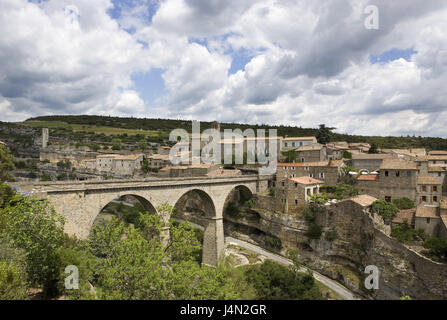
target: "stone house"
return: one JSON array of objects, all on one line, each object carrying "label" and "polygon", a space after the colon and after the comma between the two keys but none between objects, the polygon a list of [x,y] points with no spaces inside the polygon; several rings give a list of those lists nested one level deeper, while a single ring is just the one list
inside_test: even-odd
[{"label": "stone house", "polygon": [[426,205],[426,204],[439,206],[440,201],[442,196],[442,185],[435,177],[431,176],[419,175],[417,181],[418,195],[417,204],[422,204]]},{"label": "stone house", "polygon": [[391,159],[392,157],[391,155],[385,154],[372,154],[358,153],[354,153],[353,155],[352,153],[352,158],[349,162],[350,165],[356,169],[361,170],[366,170],[369,172],[373,172],[379,170],[383,160],[386,159]]},{"label": "stone house", "polygon": [[438,209],[440,208],[436,206],[421,204],[417,206],[415,218],[415,229],[417,230],[421,229],[430,237],[438,237],[440,233],[440,229],[442,221]]},{"label": "stone house", "polygon": [[279,157],[282,145],[282,141],[283,137],[277,136],[279,137],[242,137],[224,138],[220,140],[221,156],[223,160],[224,158],[225,152],[232,152],[232,155],[235,155],[237,151],[242,150],[242,154],[253,155],[253,159],[255,159],[255,156],[258,151],[258,149],[262,147],[261,152],[266,155],[269,154],[270,142],[275,140],[276,144],[276,152]]},{"label": "stone house", "polygon": [[392,158],[394,159],[384,159],[380,166],[380,173],[377,175],[360,175],[357,181],[357,186],[361,193],[368,194],[377,198],[391,202],[393,199],[407,197],[417,203],[417,198],[418,194],[417,189],[417,168],[414,162],[401,159]]},{"label": "stone house", "polygon": [[277,163],[277,181],[282,180],[288,178],[294,178],[298,177],[305,176],[322,180],[325,184],[330,185],[337,185],[338,180],[342,173],[343,161],[339,160],[334,161],[331,160],[327,161],[315,162],[293,163]]},{"label": "stone house", "polygon": [[159,176],[168,177],[196,177],[205,176],[213,171],[219,170],[220,166],[215,164],[196,164],[198,165],[178,166],[168,166],[161,169],[158,174]]},{"label": "stone house", "polygon": [[282,142],[281,151],[286,151],[297,148],[298,147],[310,145],[317,144],[317,140],[316,137],[312,136],[313,137],[286,137],[282,139]]},{"label": "stone house", "polygon": [[160,169],[168,166],[171,165],[169,154],[154,154],[154,155],[147,157],[148,165],[150,169]]},{"label": "stone house", "polygon": [[[127,155],[109,154],[104,155],[98,155],[96,158],[96,170],[102,172],[112,172],[116,174],[127,175],[132,175],[136,170],[140,170],[144,158],[144,154],[133,154]],[[87,162],[86,165],[91,166],[94,164],[91,162]]]},{"label": "stone house", "polygon": [[285,213],[298,213],[310,200],[312,195],[320,194],[319,189],[325,182],[306,176],[301,177],[283,179],[276,183],[276,193],[277,209]]},{"label": "stone house", "polygon": [[327,150],[326,146],[316,143],[318,144],[308,145],[302,146],[295,149],[294,148],[295,154],[295,160],[298,162],[316,162],[325,161],[327,158]]}]

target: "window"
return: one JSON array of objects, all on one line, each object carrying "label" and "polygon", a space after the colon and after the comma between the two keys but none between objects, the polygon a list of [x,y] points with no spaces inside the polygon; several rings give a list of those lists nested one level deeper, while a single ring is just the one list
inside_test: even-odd
[{"label": "window", "polygon": [[410,177],[411,175],[411,171],[407,171],[407,176]]},{"label": "window", "polygon": [[305,158],[303,156],[301,159],[301,162],[305,162]]},{"label": "window", "polygon": [[422,196],[421,198],[422,202],[426,202],[427,201],[427,197],[426,196]]},{"label": "window", "polygon": [[[299,146],[303,146],[303,142],[301,142],[300,141]],[[446,161],[446,163],[447,163],[447,162]]]},{"label": "window", "polygon": [[426,221],[428,225],[430,222],[430,218],[427,218]]},{"label": "window", "polygon": [[396,171],[395,173],[397,178],[398,177],[400,176],[400,171]]},{"label": "window", "polygon": [[298,183],[297,183],[294,184],[296,189],[298,187]]},{"label": "window", "polygon": [[437,186],[435,184],[432,189],[433,189],[433,192],[437,192],[438,190]]},{"label": "window", "polygon": [[298,200],[295,200],[295,205],[298,205]]},{"label": "window", "polygon": [[325,177],[325,175],[322,171],[322,173],[320,173],[319,177],[322,179],[326,178]]},{"label": "window", "polygon": [[438,177],[441,177],[441,172],[438,172]]},{"label": "window", "polygon": [[292,142],[292,147],[296,147],[296,143],[294,142]]},{"label": "window", "polygon": [[389,172],[387,171],[385,171],[385,176],[389,176]]},{"label": "window", "polygon": [[422,185],[422,192],[426,192],[427,190],[427,186],[426,185]]},{"label": "window", "polygon": [[286,141],[284,144],[285,147],[288,147],[288,143]]},{"label": "window", "polygon": [[433,196],[433,202],[438,202],[438,197],[437,196]]},{"label": "window", "polygon": [[313,178],[313,173],[311,173],[310,172],[309,177]]},{"label": "window", "polygon": [[391,202],[391,196],[385,196],[385,201],[387,202]]}]

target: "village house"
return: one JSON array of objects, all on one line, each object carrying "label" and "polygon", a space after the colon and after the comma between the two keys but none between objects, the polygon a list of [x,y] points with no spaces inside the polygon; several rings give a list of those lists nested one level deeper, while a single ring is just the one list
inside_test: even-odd
[{"label": "village house", "polygon": [[297,148],[297,147],[306,146],[310,145],[317,144],[317,140],[316,137],[312,136],[310,137],[286,137],[282,139],[282,142],[281,151],[286,151]]},{"label": "village house", "polygon": [[342,173],[343,161],[339,160],[334,161],[331,160],[327,161],[312,162],[296,163],[277,163],[277,181],[289,178],[294,178],[303,176],[307,176],[313,178],[321,180],[328,185],[337,185],[338,180]]},{"label": "village house", "polygon": [[442,186],[440,182],[436,178],[432,176],[418,176],[417,185],[419,195],[416,204],[422,204],[426,205],[427,204],[439,206],[440,201],[442,196]]},{"label": "village house", "polygon": [[349,165],[356,169],[361,170],[365,170],[369,172],[373,172],[379,170],[383,160],[386,159],[392,159],[392,156],[387,154],[380,154],[354,153],[353,155],[352,153],[352,158],[349,162]]},{"label": "village house", "polygon": [[387,154],[391,155],[392,157],[399,158],[407,160],[413,160],[418,157],[421,157],[426,156],[426,150],[423,148],[413,148],[409,149],[382,149],[381,152]]},{"label": "village house", "polygon": [[277,155],[280,155],[281,146],[283,137],[277,136],[279,137],[239,137],[225,138],[221,139],[220,143],[221,147],[221,156],[223,160],[224,158],[225,152],[232,153],[230,154],[235,155],[240,150],[242,150],[242,155],[250,156],[249,154],[253,155],[253,159],[255,159],[255,155],[258,153],[258,149],[261,147],[263,148],[259,152],[265,155],[269,155],[270,142],[275,140],[276,144],[276,149]]},{"label": "village house", "polygon": [[418,199],[417,183],[418,179],[417,171],[417,167],[414,162],[401,159],[391,158],[393,159],[384,159],[381,164],[379,174],[359,175],[357,182],[357,186],[361,193],[370,195],[383,200],[390,202],[394,199],[407,197],[417,203]]},{"label": "village house", "polygon": [[306,176],[301,177],[283,179],[276,184],[276,193],[277,209],[285,213],[298,213],[311,199],[312,195],[316,195],[320,194],[320,188],[325,182]]},{"label": "village house", "polygon": [[213,171],[219,170],[220,166],[216,164],[198,164],[196,165],[172,166],[167,166],[159,170],[158,176],[169,177],[173,178],[174,177],[196,177],[205,176],[209,173]]},{"label": "village house", "polygon": [[445,229],[445,221],[447,216],[444,216],[444,219],[441,219],[439,212],[439,207],[421,204],[417,206],[415,217],[415,229],[417,230],[421,229],[430,237],[436,237],[441,236],[443,232],[440,225]]},{"label": "village house", "polygon": [[136,170],[140,170],[144,158],[144,154],[140,153],[141,154],[131,154],[127,155],[113,154],[109,154],[99,155],[94,159],[86,159],[83,163],[85,168],[102,172],[113,172],[114,174],[125,175],[133,175]]},{"label": "village house", "polygon": [[323,161],[327,159],[327,155],[326,146],[317,143],[317,144],[303,146],[293,149],[295,153],[295,160],[298,162],[318,162]]},{"label": "village house", "polygon": [[154,154],[154,155],[147,157],[148,165],[149,168],[153,170],[156,169],[160,169],[167,166],[171,165],[169,154]]}]

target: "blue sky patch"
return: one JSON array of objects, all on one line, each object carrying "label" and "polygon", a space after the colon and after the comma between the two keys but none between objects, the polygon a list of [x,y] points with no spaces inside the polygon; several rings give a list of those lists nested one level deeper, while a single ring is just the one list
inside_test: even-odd
[{"label": "blue sky patch", "polygon": [[135,85],[134,86],[135,90],[139,93],[140,97],[144,100],[146,104],[150,105],[154,103],[156,99],[167,93],[164,85],[164,81],[161,76],[165,70],[163,69],[154,68],[147,72],[138,72],[133,74],[131,78]]},{"label": "blue sky patch", "polygon": [[370,61],[372,64],[381,63],[385,63],[396,60],[402,58],[408,61],[411,61],[412,54],[413,55],[417,53],[413,48],[407,49],[401,49],[393,48],[393,49],[385,52],[379,55],[370,55]]}]

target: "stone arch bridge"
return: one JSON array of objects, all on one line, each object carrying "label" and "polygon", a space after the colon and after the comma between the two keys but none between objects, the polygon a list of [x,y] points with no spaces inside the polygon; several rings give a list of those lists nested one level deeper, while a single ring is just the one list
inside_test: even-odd
[{"label": "stone arch bridge", "polygon": [[[180,178],[129,180],[118,180],[71,182],[48,182],[13,184],[23,193],[32,195],[42,199],[48,199],[58,213],[63,215],[65,219],[65,232],[82,239],[88,237],[94,221],[103,208],[112,201],[128,195],[136,197],[149,212],[156,213],[156,208],[166,201],[174,207],[184,195],[192,192],[202,200],[205,213],[205,225],[202,264],[216,266],[224,249],[223,212],[226,201],[234,190],[241,189],[246,193],[253,194],[266,191],[273,176],[243,175],[244,176],[209,178],[205,177],[195,178]],[[167,222],[171,218],[164,216],[163,220]]]}]

